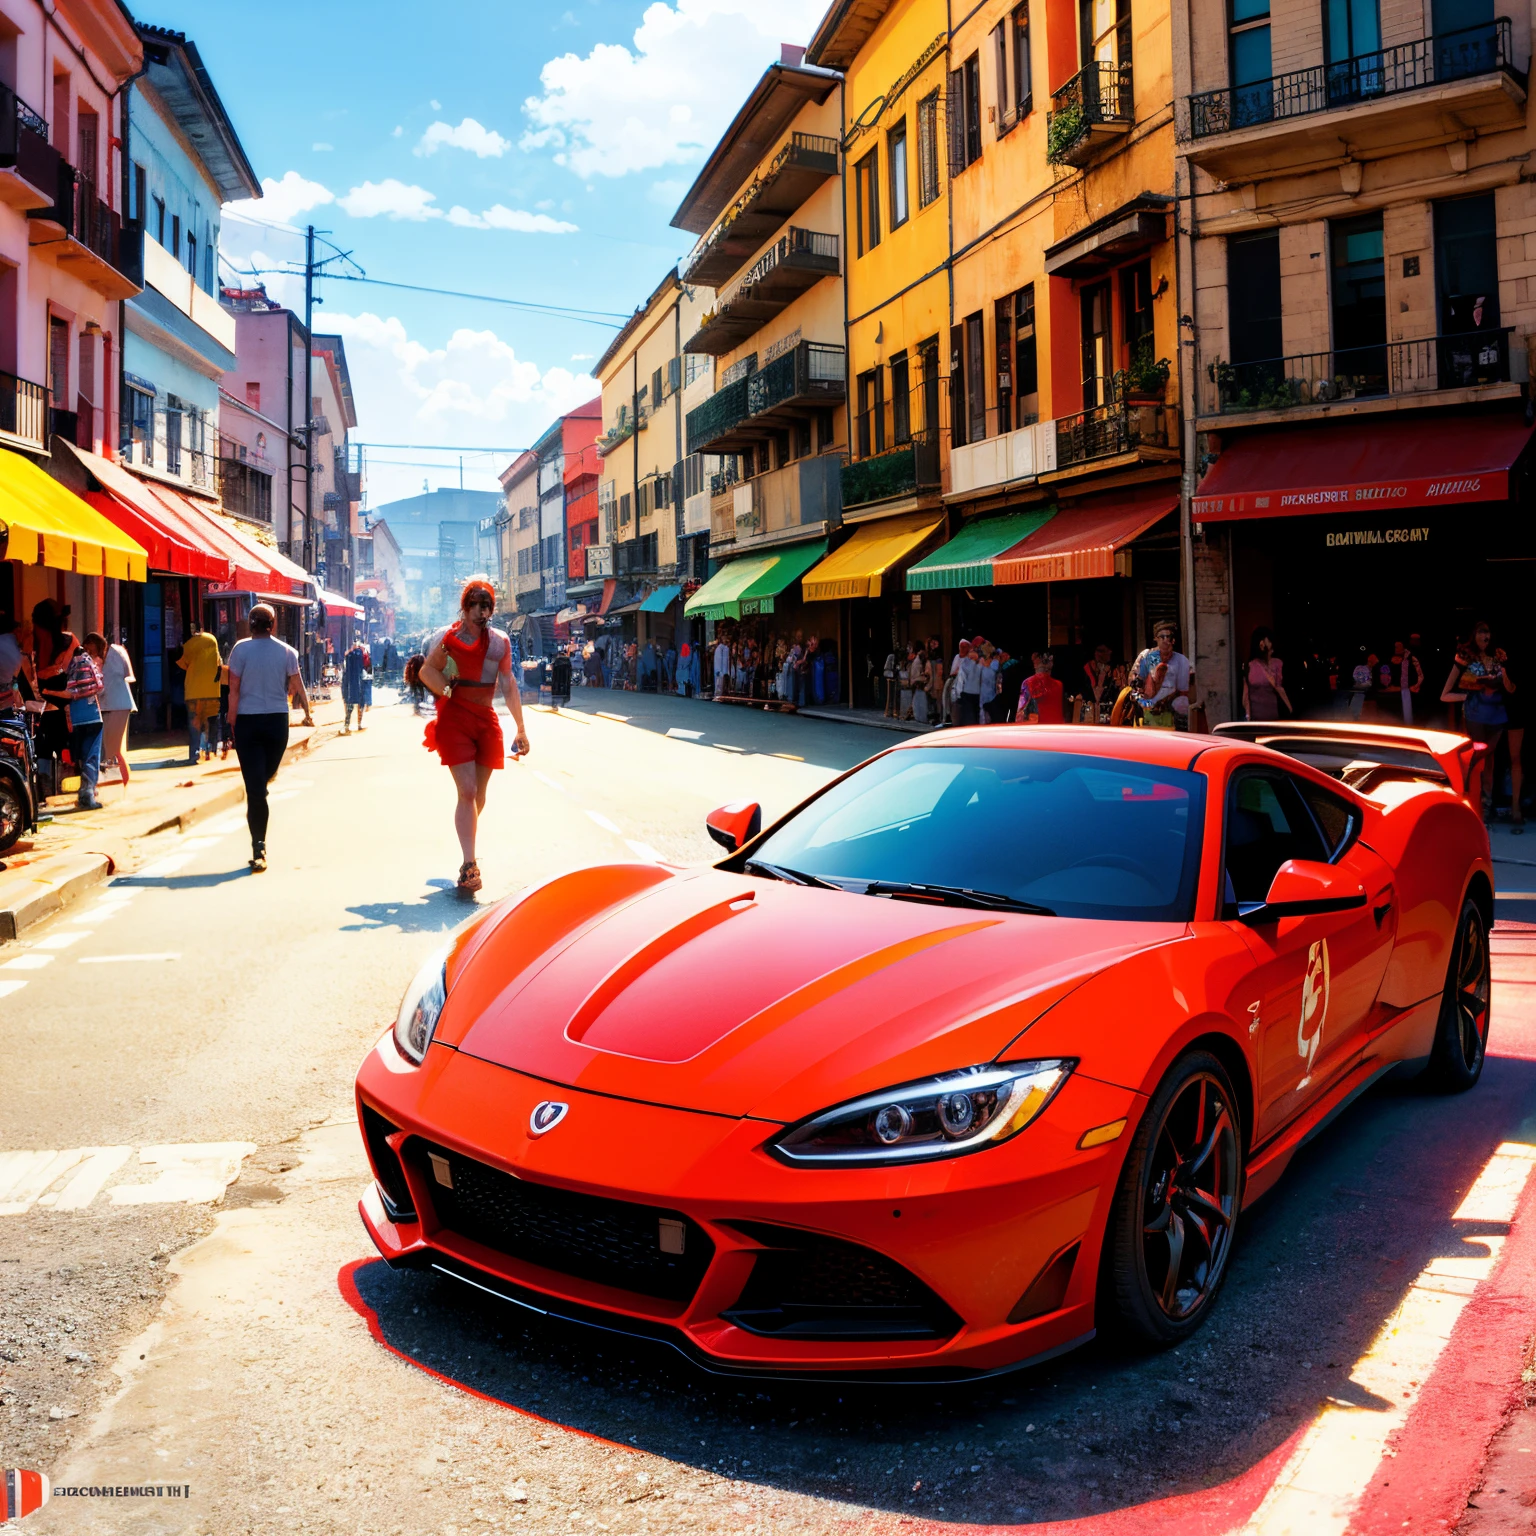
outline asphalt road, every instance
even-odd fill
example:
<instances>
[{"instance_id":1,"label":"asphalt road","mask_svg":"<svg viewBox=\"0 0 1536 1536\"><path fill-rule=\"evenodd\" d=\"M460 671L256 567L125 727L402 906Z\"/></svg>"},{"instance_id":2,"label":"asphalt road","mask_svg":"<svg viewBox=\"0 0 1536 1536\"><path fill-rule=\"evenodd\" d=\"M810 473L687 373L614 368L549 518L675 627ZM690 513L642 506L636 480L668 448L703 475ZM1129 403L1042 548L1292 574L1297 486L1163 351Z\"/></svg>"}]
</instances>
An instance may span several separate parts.
<instances>
[{"instance_id":1,"label":"asphalt road","mask_svg":"<svg viewBox=\"0 0 1536 1536\"><path fill-rule=\"evenodd\" d=\"M1130 1356L1099 1344L1027 1374L960 1390L747 1386L702 1376L664 1352L540 1325L441 1279L389 1272L374 1260L354 1207L368 1174L351 1115L351 1078L422 958L468 915L450 886L457 863L449 776L419 746L420 724L397 706L375 711L367 731L324 746L278 781L266 875L250 876L242 818L232 815L168 844L164 856L0 953L0 977L27 983L0 1000L0 1149L125 1149L108 1188L78 1211L38 1206L0 1220L0 1465L39 1467L63 1484L186 1487L187 1497L59 1498L26 1527L41 1532L740 1530L886 1532L928 1521L967 1529L1080 1518L1085 1528L1225 1529L1247 1486L1327 1401L1360 1398L1350 1373L1417 1273L1461 1242L1450 1215L1501 1142L1536 1142L1536 1031L1493 1058L1473 1095L1438 1099L1407 1083L1376 1088L1299 1155L1281 1188L1247 1215L1221 1308L1191 1344L1163 1356ZM571 865L621 858L710 859L702 818L714 804L749 795L773 816L835 773L899 739L877 729L601 692L562 714L531 713L532 757L495 778L482 831L483 903ZM128 1190L160 1180L186 1197L142 1202ZM206 1196L239 1168L217 1206Z\"/></svg>"}]
</instances>

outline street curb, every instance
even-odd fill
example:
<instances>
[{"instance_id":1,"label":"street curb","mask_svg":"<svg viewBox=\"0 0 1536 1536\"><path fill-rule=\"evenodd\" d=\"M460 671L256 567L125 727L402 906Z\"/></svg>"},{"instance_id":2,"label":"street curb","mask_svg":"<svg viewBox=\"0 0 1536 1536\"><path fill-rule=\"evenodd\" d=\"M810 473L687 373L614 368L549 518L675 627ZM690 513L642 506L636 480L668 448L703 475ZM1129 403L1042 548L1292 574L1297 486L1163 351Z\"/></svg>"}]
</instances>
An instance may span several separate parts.
<instances>
[{"instance_id":1,"label":"street curb","mask_svg":"<svg viewBox=\"0 0 1536 1536\"><path fill-rule=\"evenodd\" d=\"M40 861L26 881L38 888L0 908L0 944L18 939L24 930L39 923L133 862L132 845L141 839L172 831L184 833L199 821L229 810L244 801L244 785L238 781L203 799L138 830L104 835L97 840L116 852L95 850L61 853ZM281 768L287 768L293 760L339 735L340 727L318 726L303 741L290 745L284 755Z\"/></svg>"}]
</instances>

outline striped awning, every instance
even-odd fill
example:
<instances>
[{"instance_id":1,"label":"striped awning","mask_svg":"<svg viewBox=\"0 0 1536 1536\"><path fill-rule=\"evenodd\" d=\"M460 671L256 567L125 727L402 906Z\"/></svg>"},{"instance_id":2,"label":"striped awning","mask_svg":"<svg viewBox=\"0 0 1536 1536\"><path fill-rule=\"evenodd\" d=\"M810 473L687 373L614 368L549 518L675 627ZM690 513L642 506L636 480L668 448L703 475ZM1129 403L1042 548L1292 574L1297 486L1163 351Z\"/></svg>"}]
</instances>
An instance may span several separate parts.
<instances>
[{"instance_id":1,"label":"striped awning","mask_svg":"<svg viewBox=\"0 0 1536 1536\"><path fill-rule=\"evenodd\" d=\"M1055 508L1044 508L978 519L966 525L955 537L911 567L906 574L907 591L920 591L986 587L994 584L993 560L998 555L1023 541L1052 517Z\"/></svg>"},{"instance_id":2,"label":"striped awning","mask_svg":"<svg viewBox=\"0 0 1536 1536\"><path fill-rule=\"evenodd\" d=\"M148 553L145 546L28 459L6 450L0 452L0 557L28 565L40 563L53 569L141 582L147 579Z\"/></svg>"}]
</instances>

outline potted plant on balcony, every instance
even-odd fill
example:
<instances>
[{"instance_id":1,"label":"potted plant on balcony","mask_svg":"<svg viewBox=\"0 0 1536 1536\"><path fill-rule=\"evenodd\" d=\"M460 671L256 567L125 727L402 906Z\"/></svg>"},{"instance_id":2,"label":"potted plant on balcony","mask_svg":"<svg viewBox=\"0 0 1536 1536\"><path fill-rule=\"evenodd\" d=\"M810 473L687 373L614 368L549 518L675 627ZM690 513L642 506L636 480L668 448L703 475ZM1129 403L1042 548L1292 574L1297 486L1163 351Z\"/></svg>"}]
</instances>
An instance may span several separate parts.
<instances>
[{"instance_id":1,"label":"potted plant on balcony","mask_svg":"<svg viewBox=\"0 0 1536 1536\"><path fill-rule=\"evenodd\" d=\"M1124 404L1161 404L1165 402L1167 385L1171 372L1171 364L1167 358L1153 358L1155 349L1152 336L1148 333L1133 345L1128 368L1116 372L1112 379L1114 398Z\"/></svg>"},{"instance_id":2,"label":"potted plant on balcony","mask_svg":"<svg viewBox=\"0 0 1536 1536\"><path fill-rule=\"evenodd\" d=\"M1083 106L1075 102L1049 114L1047 132L1047 161L1053 165L1063 163L1071 151L1086 136L1087 126Z\"/></svg>"}]
</instances>

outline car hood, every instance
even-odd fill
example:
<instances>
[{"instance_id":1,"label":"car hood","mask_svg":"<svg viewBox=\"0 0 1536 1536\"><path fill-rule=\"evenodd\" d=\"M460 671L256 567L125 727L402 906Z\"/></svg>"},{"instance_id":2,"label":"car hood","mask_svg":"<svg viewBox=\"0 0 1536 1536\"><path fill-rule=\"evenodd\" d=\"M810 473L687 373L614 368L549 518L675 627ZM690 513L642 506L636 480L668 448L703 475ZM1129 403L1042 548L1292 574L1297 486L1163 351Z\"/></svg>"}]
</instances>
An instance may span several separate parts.
<instances>
[{"instance_id":1,"label":"car hood","mask_svg":"<svg viewBox=\"0 0 1536 1536\"><path fill-rule=\"evenodd\" d=\"M711 870L670 875L652 868L623 866L581 872L534 891L481 933L454 973L437 1038L470 1055L574 1088L710 1112L789 1122L851 1096L990 1060L1048 1008L1105 965L1185 933L1183 925L1040 918L873 898Z\"/></svg>"}]
</instances>

